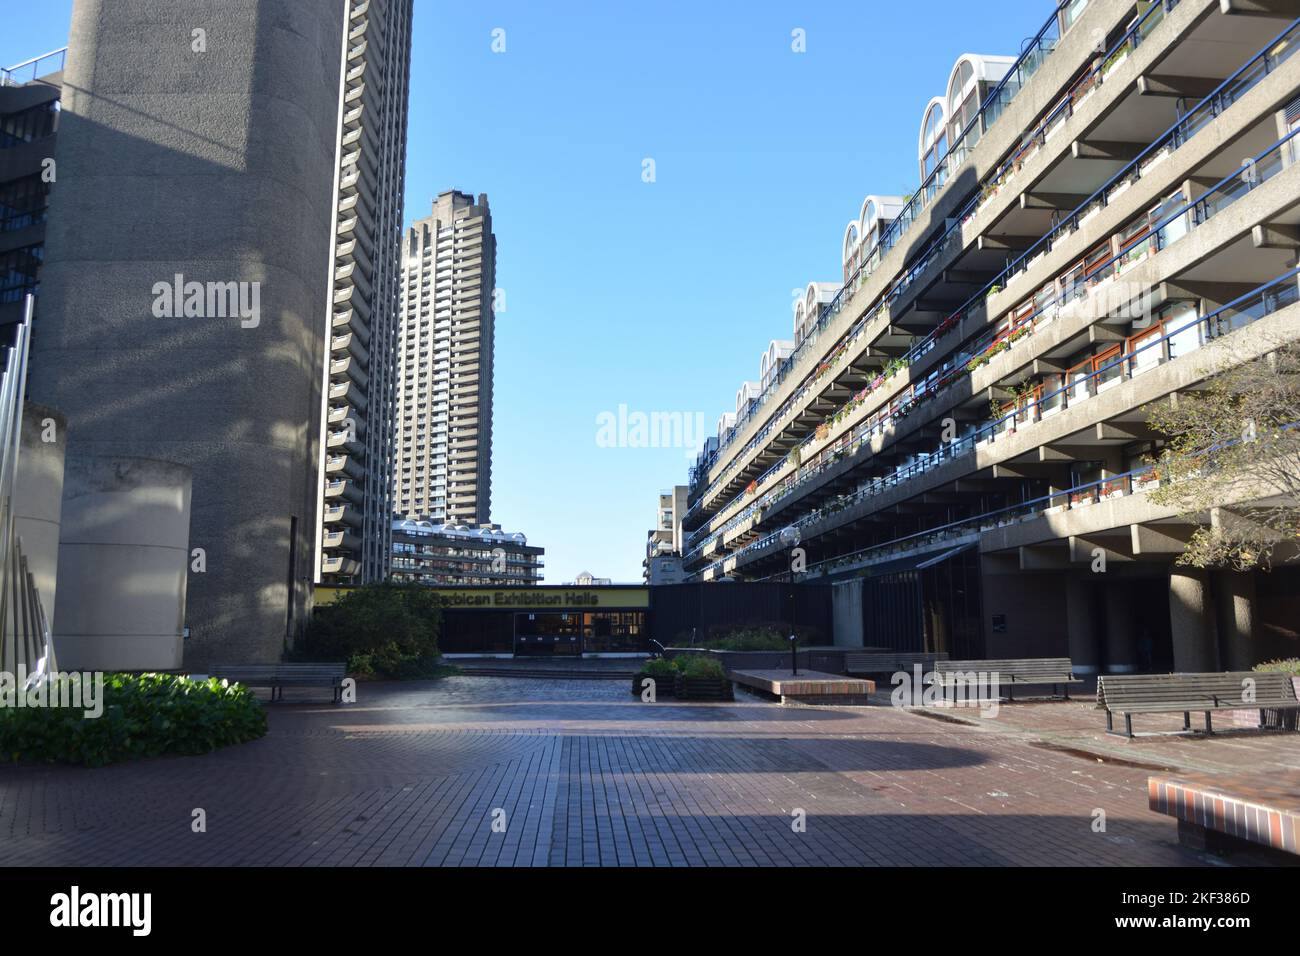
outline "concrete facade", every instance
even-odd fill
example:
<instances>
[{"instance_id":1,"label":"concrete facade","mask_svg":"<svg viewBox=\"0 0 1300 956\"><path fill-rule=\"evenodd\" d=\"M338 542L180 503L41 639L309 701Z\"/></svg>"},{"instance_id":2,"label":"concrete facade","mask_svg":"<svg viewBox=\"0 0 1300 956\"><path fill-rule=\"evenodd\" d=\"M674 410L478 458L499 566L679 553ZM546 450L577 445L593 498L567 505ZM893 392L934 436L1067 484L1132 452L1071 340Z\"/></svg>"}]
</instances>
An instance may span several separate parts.
<instances>
[{"instance_id":1,"label":"concrete facade","mask_svg":"<svg viewBox=\"0 0 1300 956\"><path fill-rule=\"evenodd\" d=\"M134 457L68 457L58 557L59 596L53 607L52 629L60 667L71 670L172 671L185 663L186 584L192 562L189 541L192 476L189 467Z\"/></svg>"},{"instance_id":2,"label":"concrete facade","mask_svg":"<svg viewBox=\"0 0 1300 956\"><path fill-rule=\"evenodd\" d=\"M212 661L276 661L304 613L312 579L326 301L345 7L341 0L232 0L219 5L193 0L80 0L74 4L57 155L60 187L53 193L29 395L67 414L69 457L148 458L178 464L193 473L193 504L188 545L204 549L206 571L189 575L184 664L199 668Z\"/></svg>"},{"instance_id":3,"label":"concrete facade","mask_svg":"<svg viewBox=\"0 0 1300 956\"><path fill-rule=\"evenodd\" d=\"M391 541L392 490L399 313L400 247L405 164L413 0L347 0L347 35L343 47L339 102L339 153L331 260L333 267L329 300L329 345L324 367L320 501L316 562L317 581L335 585L381 581L387 576Z\"/></svg>"},{"instance_id":4,"label":"concrete facade","mask_svg":"<svg viewBox=\"0 0 1300 956\"><path fill-rule=\"evenodd\" d=\"M14 490L15 526L43 605L47 620L52 621L57 593L57 575L67 435L66 418L57 410L29 403L24 408L20 450Z\"/></svg>"},{"instance_id":5,"label":"concrete facade","mask_svg":"<svg viewBox=\"0 0 1300 956\"><path fill-rule=\"evenodd\" d=\"M1071 656L1079 674L1249 666L1266 657L1300 654L1300 634L1277 613L1294 568L1248 575L1206 574L1175 564L1195 530L1215 520L1211 514L1178 515L1149 501L1164 438L1147 425L1148 411L1219 372L1300 339L1300 170L1294 138L1300 128L1300 30L1285 3L1243 7L1210 0L1082 1L1058 6L1018 58L963 55L923 116L918 150L922 181L915 193L890 203L871 193L841 239L842 283L812 282L796 307L796 349L765 369L761 390L746 390L692 470L683 560L691 581L789 579L787 528L796 527L809 567L797 580L868 583L861 601L862 642L904 649L983 651L984 657ZM856 636L847 590L837 631ZM979 586L972 587L963 560L977 549ZM901 613L919 619L906 633L895 625Z\"/></svg>"},{"instance_id":6,"label":"concrete facade","mask_svg":"<svg viewBox=\"0 0 1300 956\"><path fill-rule=\"evenodd\" d=\"M416 221L406 232L402 247L402 326L399 356L398 426L393 467L397 516L470 527L490 523L496 243L487 196L448 191L435 198L431 216Z\"/></svg>"}]
</instances>

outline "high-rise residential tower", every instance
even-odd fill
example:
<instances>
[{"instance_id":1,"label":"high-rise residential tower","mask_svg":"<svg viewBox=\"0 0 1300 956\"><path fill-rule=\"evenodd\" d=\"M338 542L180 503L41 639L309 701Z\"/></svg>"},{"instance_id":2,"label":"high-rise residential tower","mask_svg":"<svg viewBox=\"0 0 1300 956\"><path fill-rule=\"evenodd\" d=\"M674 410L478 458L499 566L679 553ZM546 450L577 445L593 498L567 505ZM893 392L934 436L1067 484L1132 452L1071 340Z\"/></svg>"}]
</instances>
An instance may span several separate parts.
<instances>
[{"instance_id":1,"label":"high-rise residential tower","mask_svg":"<svg viewBox=\"0 0 1300 956\"><path fill-rule=\"evenodd\" d=\"M318 474L317 581L333 584L362 583L385 579L389 565L393 506L390 467L393 451L396 354L399 326L399 247L401 236L413 0L348 0L346 37L343 44L329 306L329 336L323 364L322 466Z\"/></svg>"},{"instance_id":2,"label":"high-rise residential tower","mask_svg":"<svg viewBox=\"0 0 1300 956\"><path fill-rule=\"evenodd\" d=\"M490 522L495 260L496 248L487 196L447 191L434 200L432 215L411 225L402 244L402 324L398 366L399 395L394 478L396 513L409 518L425 518L450 525L478 525Z\"/></svg>"}]
</instances>

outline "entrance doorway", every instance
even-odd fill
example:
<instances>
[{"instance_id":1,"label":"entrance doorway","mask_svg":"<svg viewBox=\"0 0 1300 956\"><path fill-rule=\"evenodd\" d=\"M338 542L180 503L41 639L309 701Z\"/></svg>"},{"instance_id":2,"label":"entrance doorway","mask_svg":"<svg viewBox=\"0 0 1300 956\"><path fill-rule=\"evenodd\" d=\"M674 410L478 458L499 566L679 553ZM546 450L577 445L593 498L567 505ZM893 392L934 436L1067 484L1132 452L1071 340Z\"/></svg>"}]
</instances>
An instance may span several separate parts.
<instances>
[{"instance_id":1,"label":"entrance doorway","mask_svg":"<svg viewBox=\"0 0 1300 956\"><path fill-rule=\"evenodd\" d=\"M516 656L581 656L583 652L582 631L582 613L578 612L518 612L515 616L515 640L514 651Z\"/></svg>"}]
</instances>

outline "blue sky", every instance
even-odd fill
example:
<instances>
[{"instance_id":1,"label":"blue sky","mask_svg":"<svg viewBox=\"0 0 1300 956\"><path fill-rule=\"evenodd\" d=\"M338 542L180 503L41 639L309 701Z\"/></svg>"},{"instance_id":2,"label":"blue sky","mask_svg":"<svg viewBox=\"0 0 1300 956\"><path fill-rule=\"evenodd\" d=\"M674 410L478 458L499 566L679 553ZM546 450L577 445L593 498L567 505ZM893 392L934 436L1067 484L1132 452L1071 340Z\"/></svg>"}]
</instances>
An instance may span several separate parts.
<instances>
[{"instance_id":1,"label":"blue sky","mask_svg":"<svg viewBox=\"0 0 1300 956\"><path fill-rule=\"evenodd\" d=\"M685 481L689 455L681 448L601 447L596 423L603 412L681 413L712 428L743 380L757 378L759 355L771 339L790 337L792 289L838 278L842 232L867 193L908 194L917 186L916 142L922 113L931 96L941 95L953 62L965 52L1014 55L1050 15L1051 0L999 0L995 7L951 0L920 3L848 2L454 3L416 0L406 199L407 222L427 215L431 198L448 187L489 195L498 242L498 280L507 308L497 317L493 519L546 549L547 583L569 582L582 569L620 581L639 580L646 530L654 523L658 490ZM0 0L0 64L8 65L65 44L71 0ZM791 51L794 29L805 31L806 53ZM645 159L655 160L655 182L642 181ZM504 30L505 51L493 53L493 30Z\"/></svg>"}]
</instances>

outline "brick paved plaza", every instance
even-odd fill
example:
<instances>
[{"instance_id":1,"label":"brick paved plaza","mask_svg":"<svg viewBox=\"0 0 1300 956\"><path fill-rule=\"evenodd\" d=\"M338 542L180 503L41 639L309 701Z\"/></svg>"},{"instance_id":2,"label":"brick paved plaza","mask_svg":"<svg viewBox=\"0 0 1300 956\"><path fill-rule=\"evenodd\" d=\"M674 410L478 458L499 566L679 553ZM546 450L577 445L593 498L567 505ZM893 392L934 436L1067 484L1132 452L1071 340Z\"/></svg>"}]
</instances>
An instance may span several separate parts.
<instances>
[{"instance_id":1,"label":"brick paved plaza","mask_svg":"<svg viewBox=\"0 0 1300 956\"><path fill-rule=\"evenodd\" d=\"M102 769L32 766L0 767L0 861L6 864L443 865L1089 865L1202 865L1219 861L1177 846L1175 821L1147 810L1147 765L1180 766L1178 751L1199 746L1203 763L1221 757L1230 766L1244 737L1126 746L1123 765L1078 753L1100 718L1086 703L1017 705L998 720L965 724L883 707L784 707L739 694L736 704L644 704L631 697L625 682L456 676L437 682L361 685L357 704L290 703L271 706L267 737L206 756L135 761ZM1295 735L1254 738L1250 760L1296 761ZM1049 747L1023 730L1036 711L1061 739ZM191 832L194 809L206 812L206 833ZM806 810L806 833L791 829L795 809ZM1106 813L1106 832L1091 829L1096 810Z\"/></svg>"}]
</instances>

